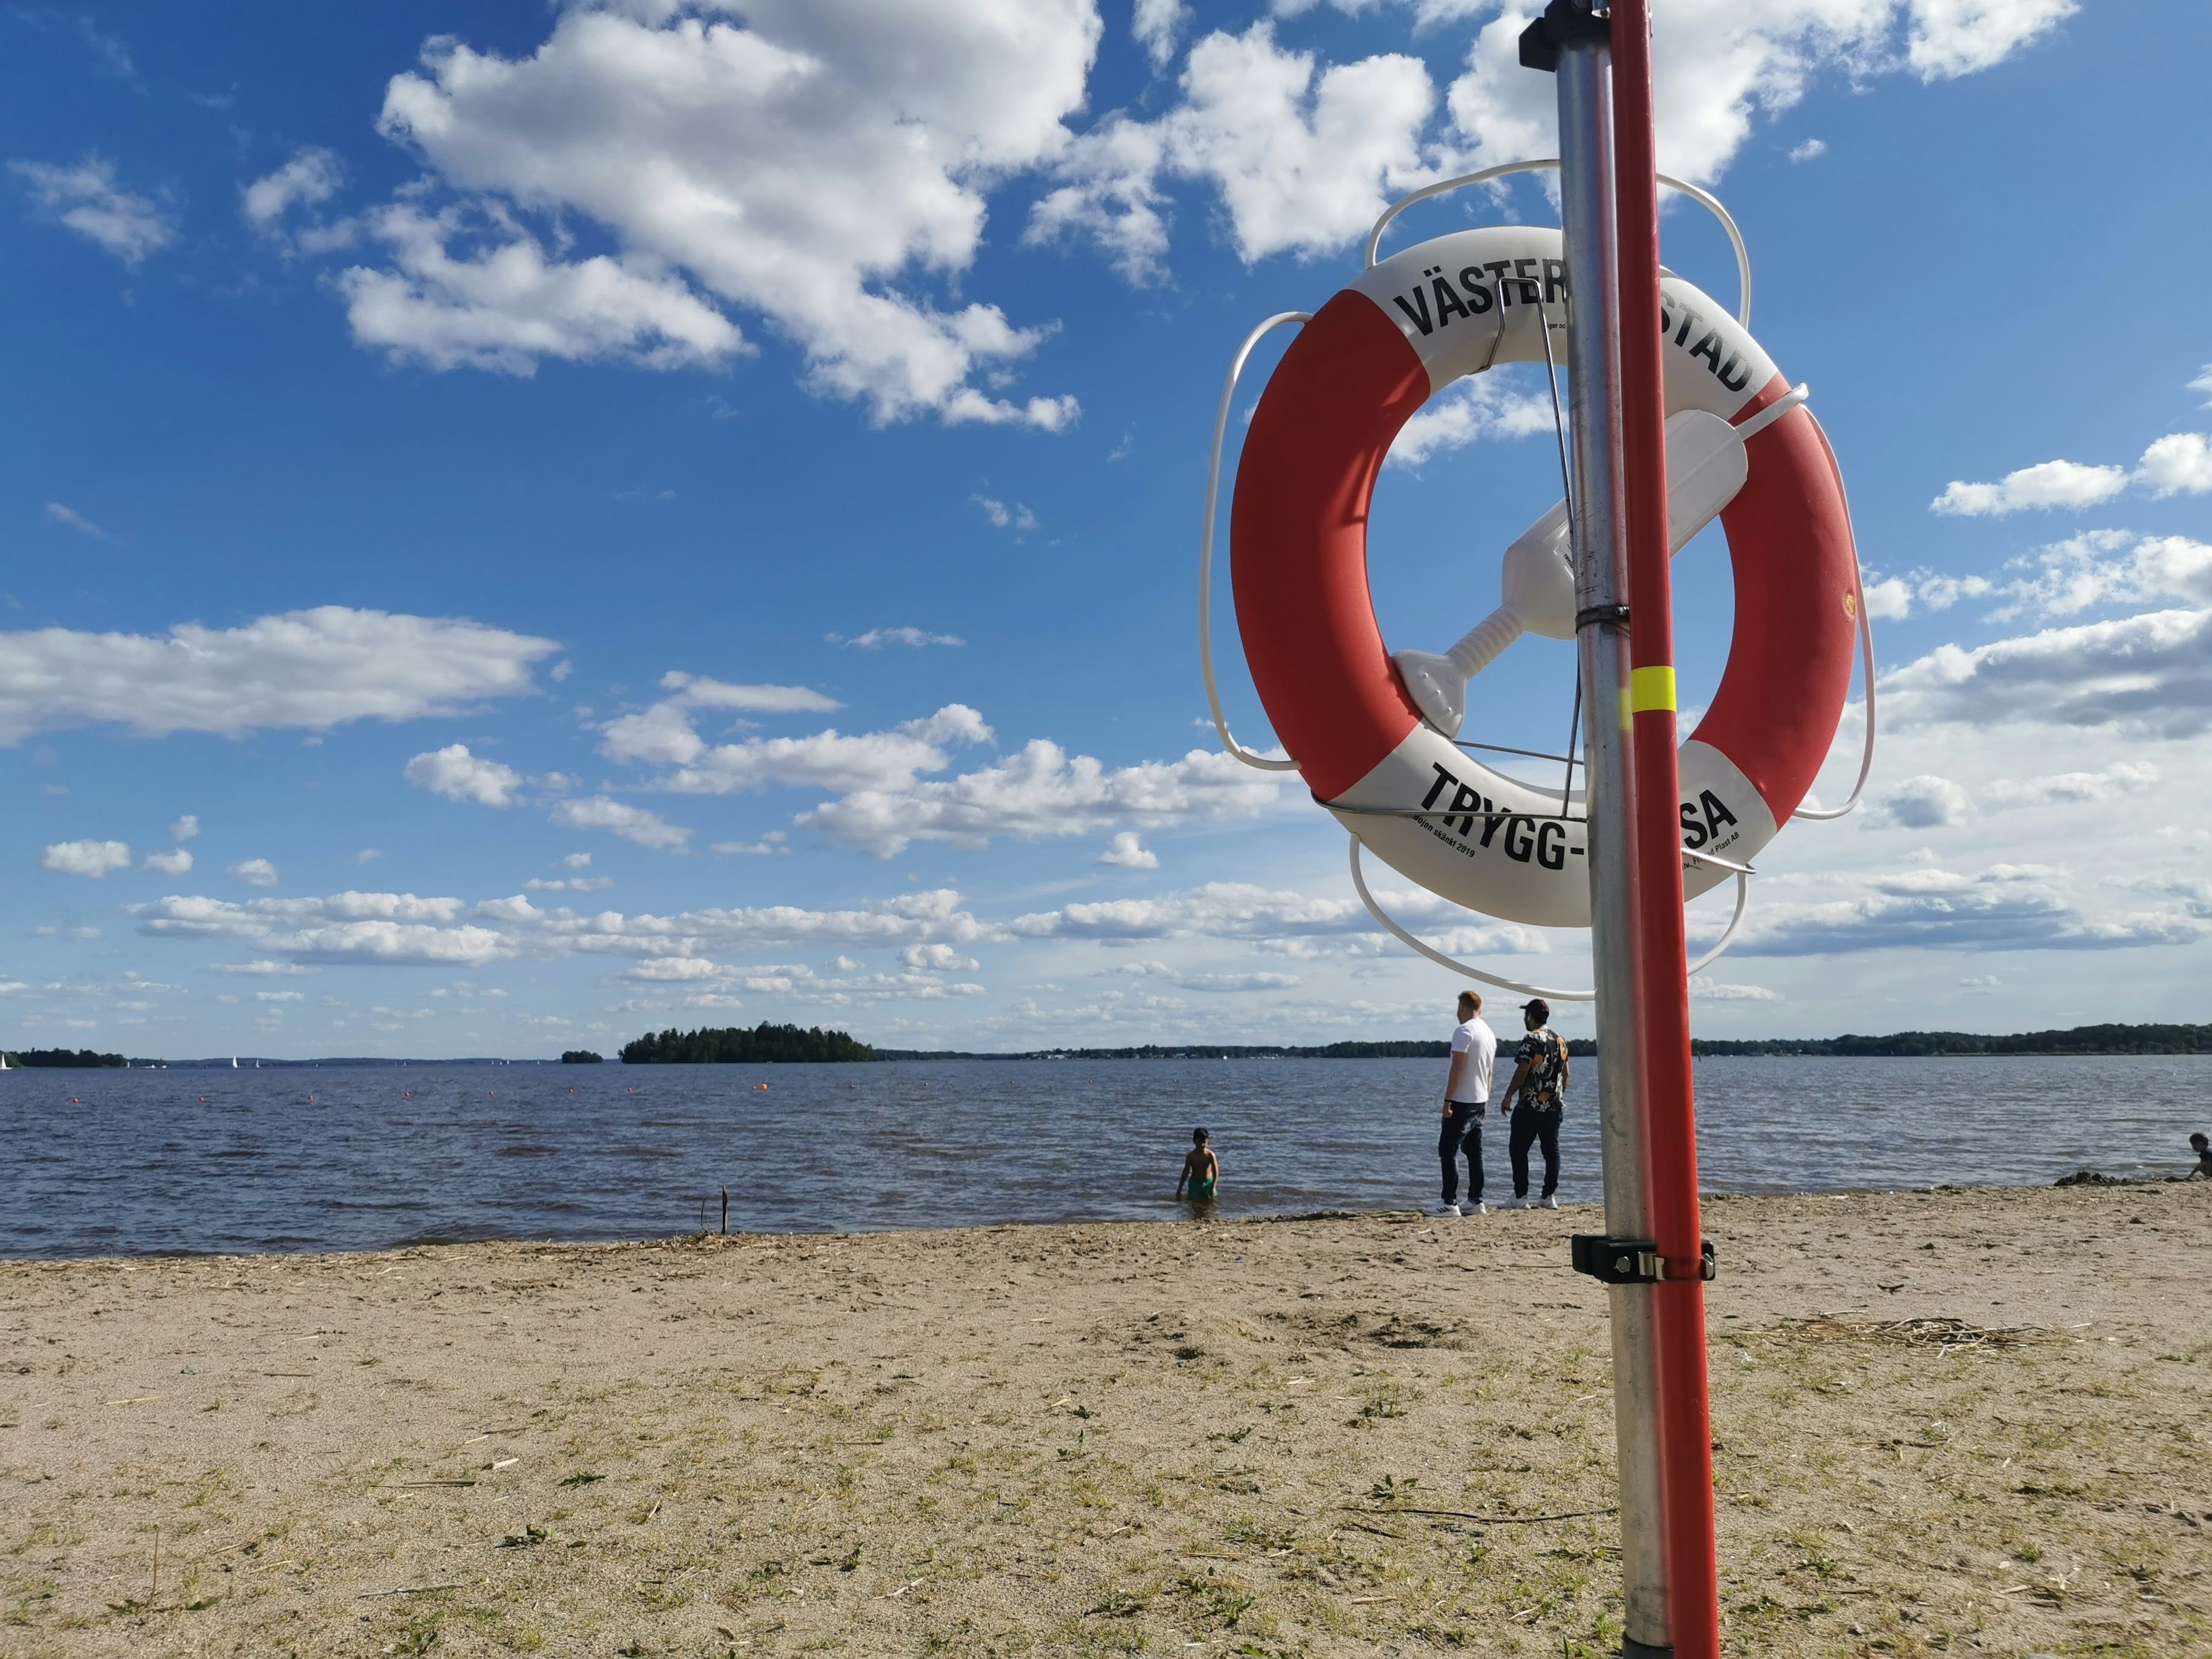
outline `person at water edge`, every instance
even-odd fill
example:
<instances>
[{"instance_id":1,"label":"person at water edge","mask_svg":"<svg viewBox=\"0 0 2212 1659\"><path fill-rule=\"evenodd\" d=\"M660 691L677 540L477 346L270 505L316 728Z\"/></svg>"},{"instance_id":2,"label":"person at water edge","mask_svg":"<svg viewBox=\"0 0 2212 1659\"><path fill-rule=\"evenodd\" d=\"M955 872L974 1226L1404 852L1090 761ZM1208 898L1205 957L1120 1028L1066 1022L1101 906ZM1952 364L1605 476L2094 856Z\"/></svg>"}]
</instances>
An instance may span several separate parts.
<instances>
[{"instance_id":1,"label":"person at water edge","mask_svg":"<svg viewBox=\"0 0 2212 1659\"><path fill-rule=\"evenodd\" d=\"M1209 1146L1209 1132L1202 1127L1193 1130L1194 1148L1186 1157L1177 1183L1176 1196L1180 1200L1187 1195L1193 1203L1209 1202L1215 1197L1219 1170L1218 1159Z\"/></svg>"},{"instance_id":2,"label":"person at water edge","mask_svg":"<svg viewBox=\"0 0 2212 1659\"><path fill-rule=\"evenodd\" d=\"M1527 1034L1516 1052L1516 1068L1500 1104L1501 1114L1510 1115L1509 1153L1514 1180L1514 1207L1527 1202L1529 1180L1528 1153L1532 1143L1540 1143L1545 1165L1545 1179L1538 1207L1555 1209L1559 1169L1558 1138L1570 1069L1566 1042L1548 1029L1548 1003L1539 998L1522 1006Z\"/></svg>"},{"instance_id":3,"label":"person at water edge","mask_svg":"<svg viewBox=\"0 0 2212 1659\"><path fill-rule=\"evenodd\" d=\"M2191 1133L2190 1144L2196 1158L2195 1168L2183 1179L2212 1181L2212 1142L2204 1132L2200 1131Z\"/></svg>"},{"instance_id":4,"label":"person at water edge","mask_svg":"<svg viewBox=\"0 0 2212 1659\"><path fill-rule=\"evenodd\" d=\"M1486 1108L1497 1048L1496 1035L1480 1017L1481 998L1473 991L1462 992L1456 1005L1458 1021L1451 1039L1451 1062L1445 1085L1438 1150L1442 1168L1442 1199L1432 1215L1485 1214L1480 1120ZM1457 1158L1463 1149L1468 1164L1468 1201L1463 1212L1458 1203Z\"/></svg>"}]
</instances>

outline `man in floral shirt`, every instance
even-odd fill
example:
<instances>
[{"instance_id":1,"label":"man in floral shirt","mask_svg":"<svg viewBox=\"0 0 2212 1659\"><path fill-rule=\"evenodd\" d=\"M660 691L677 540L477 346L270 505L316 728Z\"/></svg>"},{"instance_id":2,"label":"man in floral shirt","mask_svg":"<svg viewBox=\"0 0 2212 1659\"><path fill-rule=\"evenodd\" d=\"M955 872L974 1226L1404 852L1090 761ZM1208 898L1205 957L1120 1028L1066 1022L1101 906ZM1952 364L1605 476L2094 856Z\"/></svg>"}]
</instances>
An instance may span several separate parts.
<instances>
[{"instance_id":1,"label":"man in floral shirt","mask_svg":"<svg viewBox=\"0 0 2212 1659\"><path fill-rule=\"evenodd\" d=\"M1500 1111L1510 1116L1509 1150L1516 1192L1510 1207L1527 1202L1528 1186L1528 1152L1532 1143L1540 1143L1545 1164L1545 1182L1538 1206L1555 1210L1559 1166L1558 1138L1570 1069L1566 1042L1548 1029L1548 1004L1539 998L1522 1006L1527 1034L1516 1052L1516 1068L1500 1103Z\"/></svg>"}]
</instances>

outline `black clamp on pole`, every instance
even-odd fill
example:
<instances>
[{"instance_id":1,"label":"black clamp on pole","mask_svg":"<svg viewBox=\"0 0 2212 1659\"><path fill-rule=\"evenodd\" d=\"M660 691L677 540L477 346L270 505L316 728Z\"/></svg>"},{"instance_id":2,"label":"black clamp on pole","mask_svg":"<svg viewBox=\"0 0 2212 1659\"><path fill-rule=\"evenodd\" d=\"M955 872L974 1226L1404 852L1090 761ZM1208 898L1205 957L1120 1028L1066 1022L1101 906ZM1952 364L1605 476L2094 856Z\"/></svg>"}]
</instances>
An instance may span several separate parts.
<instances>
[{"instance_id":1,"label":"black clamp on pole","mask_svg":"<svg viewBox=\"0 0 2212 1659\"><path fill-rule=\"evenodd\" d=\"M1524 68L1555 73L1561 49L1591 41L1603 42L1609 40L1609 10L1600 0L1553 0L1519 37L1519 63Z\"/></svg>"},{"instance_id":2,"label":"black clamp on pole","mask_svg":"<svg viewBox=\"0 0 2212 1659\"><path fill-rule=\"evenodd\" d=\"M1630 607L1625 604L1615 603L1588 606L1578 611L1574 623L1577 633L1588 627L1628 628L1631 619Z\"/></svg>"},{"instance_id":3,"label":"black clamp on pole","mask_svg":"<svg viewBox=\"0 0 2212 1659\"><path fill-rule=\"evenodd\" d=\"M1689 1260L1661 1256L1655 1240L1595 1235L1574 1235L1571 1240L1571 1269L1608 1285L1655 1284L1666 1280L1711 1280L1717 1276L1717 1254L1711 1240L1703 1240L1700 1255Z\"/></svg>"}]
</instances>

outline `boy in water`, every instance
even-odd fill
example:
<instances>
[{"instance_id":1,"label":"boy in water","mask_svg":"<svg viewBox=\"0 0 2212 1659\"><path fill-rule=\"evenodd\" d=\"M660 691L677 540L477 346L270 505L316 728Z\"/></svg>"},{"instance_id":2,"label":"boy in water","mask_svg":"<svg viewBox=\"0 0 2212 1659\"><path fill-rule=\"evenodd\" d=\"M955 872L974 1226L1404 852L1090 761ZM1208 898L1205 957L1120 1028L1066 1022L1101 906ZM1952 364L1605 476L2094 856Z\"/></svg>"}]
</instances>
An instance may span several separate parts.
<instances>
[{"instance_id":1,"label":"boy in water","mask_svg":"<svg viewBox=\"0 0 2212 1659\"><path fill-rule=\"evenodd\" d=\"M1192 1203L1210 1203L1215 1196L1218 1174L1218 1160L1209 1146L1209 1132L1202 1127L1193 1130L1194 1149L1187 1155L1178 1178L1176 1195L1179 1200L1187 1194Z\"/></svg>"}]
</instances>

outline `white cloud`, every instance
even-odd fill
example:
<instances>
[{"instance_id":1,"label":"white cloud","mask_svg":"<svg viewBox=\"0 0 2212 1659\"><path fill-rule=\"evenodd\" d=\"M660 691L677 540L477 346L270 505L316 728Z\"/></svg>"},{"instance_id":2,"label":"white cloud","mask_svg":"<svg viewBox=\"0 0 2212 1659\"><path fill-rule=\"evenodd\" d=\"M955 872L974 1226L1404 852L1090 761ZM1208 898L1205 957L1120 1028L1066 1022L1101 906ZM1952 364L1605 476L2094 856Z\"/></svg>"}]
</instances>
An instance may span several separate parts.
<instances>
[{"instance_id":1,"label":"white cloud","mask_svg":"<svg viewBox=\"0 0 2212 1659\"><path fill-rule=\"evenodd\" d=\"M1431 177L1419 142L1437 100L1427 70L1418 58L1390 53L1322 69L1312 54L1279 47L1271 23L1261 20L1238 36L1216 31L1192 46L1181 82L1182 103L1155 122L1139 124L1116 112L1073 144L1054 167L1062 184L1035 205L1026 237L1038 242L1075 232L1097 240L1133 281L1156 276L1167 244L1166 207L1158 182L1162 174L1205 179L1220 193L1238 255L1248 264L1283 251L1311 256L1334 250L1364 232L1382 210L1389 194Z\"/></svg>"},{"instance_id":2,"label":"white cloud","mask_svg":"<svg viewBox=\"0 0 2212 1659\"><path fill-rule=\"evenodd\" d=\"M1885 717L1898 729L1942 720L1984 727L2015 719L2063 726L2115 726L2184 738L2212 728L2212 610L2172 610L2058 629L1967 648L1948 644L1885 678Z\"/></svg>"},{"instance_id":3,"label":"white cloud","mask_svg":"<svg viewBox=\"0 0 2212 1659\"><path fill-rule=\"evenodd\" d=\"M2212 492L2212 442L2200 433L2168 434L2146 447L2134 472L2115 465L2090 465L2059 459L2014 471L1995 484L1953 481L1930 507L1936 513L1966 516L2000 516L2030 508L2079 507L2112 499L2131 484L2146 485L2157 497Z\"/></svg>"},{"instance_id":4,"label":"white cloud","mask_svg":"<svg viewBox=\"0 0 2212 1659\"><path fill-rule=\"evenodd\" d=\"M1841 890L1838 896L1796 900L1770 896L1754 907L1734 951L1737 956L1796 957L1880 950L2096 950L2188 942L2205 936L2208 925L2185 902L2157 910L2091 920L2075 905L2066 870L2043 865L1996 864L1972 875L1927 866L1900 871L1827 878L1817 884Z\"/></svg>"},{"instance_id":5,"label":"white cloud","mask_svg":"<svg viewBox=\"0 0 2212 1659\"><path fill-rule=\"evenodd\" d=\"M981 967L979 961L961 953L949 945L935 944L906 945L900 952L900 958L908 967L929 971L974 971Z\"/></svg>"},{"instance_id":6,"label":"white cloud","mask_svg":"<svg viewBox=\"0 0 2212 1659\"><path fill-rule=\"evenodd\" d=\"M2073 11L2075 0L1663 0L1657 10L1653 50L1659 164L1663 172L1704 184L1715 180L1739 153L1759 117L1770 119L1796 105L1820 75L1832 70L1859 84L1878 74L1907 70L1926 83L1994 66ZM1480 31L1468 55L1467 71L1448 88L1456 171L1557 153L1555 87L1519 67L1516 41L1538 7L1516 0Z\"/></svg>"},{"instance_id":7,"label":"white cloud","mask_svg":"<svg viewBox=\"0 0 2212 1659\"><path fill-rule=\"evenodd\" d=\"M274 886L279 883L280 876L277 868L270 860L256 858L231 864L226 866L226 873L246 884L260 887Z\"/></svg>"},{"instance_id":8,"label":"white cloud","mask_svg":"<svg viewBox=\"0 0 2212 1659\"><path fill-rule=\"evenodd\" d=\"M1108 848L1098 855L1094 862L1104 866L1146 870L1158 868L1159 861L1156 854L1142 847L1137 831L1122 831L1115 835Z\"/></svg>"},{"instance_id":9,"label":"white cloud","mask_svg":"<svg viewBox=\"0 0 2212 1659\"><path fill-rule=\"evenodd\" d=\"M2099 771L2074 771L2022 780L1995 780L1985 793L1992 805L2006 807L2026 807L2109 800L2148 791L2160 781L2159 768L2148 762L2118 761Z\"/></svg>"},{"instance_id":10,"label":"white cloud","mask_svg":"<svg viewBox=\"0 0 2212 1659\"><path fill-rule=\"evenodd\" d=\"M181 842L197 837L200 833L200 824L196 814L184 814L175 820L169 828L169 835L173 841Z\"/></svg>"},{"instance_id":11,"label":"white cloud","mask_svg":"<svg viewBox=\"0 0 2212 1659\"><path fill-rule=\"evenodd\" d=\"M393 721L459 712L487 698L517 695L532 690L531 665L556 649L556 643L466 621L327 606L258 618L242 627L219 630L197 623L179 623L163 636L49 629L0 634L0 747L42 731L112 720L152 737L188 730L234 737L261 728L324 728L368 717Z\"/></svg>"},{"instance_id":12,"label":"white cloud","mask_svg":"<svg viewBox=\"0 0 2212 1659\"><path fill-rule=\"evenodd\" d=\"M28 161L13 161L11 170L28 182L41 208L57 216L60 222L135 269L149 254L170 245L177 234L177 216L173 203L130 192L117 183L113 164L94 154L70 167Z\"/></svg>"},{"instance_id":13,"label":"white cloud","mask_svg":"<svg viewBox=\"0 0 2212 1659\"><path fill-rule=\"evenodd\" d=\"M571 869L581 869L589 867L592 861L592 854L588 852L579 852L566 855L558 861L561 867Z\"/></svg>"},{"instance_id":14,"label":"white cloud","mask_svg":"<svg viewBox=\"0 0 2212 1659\"><path fill-rule=\"evenodd\" d=\"M888 629L873 629L860 635L848 638L835 634L825 635L828 642L866 650L878 650L889 645L899 645L914 647L934 646L957 647L966 644L963 639L951 635L930 633L909 625Z\"/></svg>"},{"instance_id":15,"label":"white cloud","mask_svg":"<svg viewBox=\"0 0 2212 1659\"><path fill-rule=\"evenodd\" d=\"M583 799L563 799L555 805L551 817L555 824L569 829L604 829L639 845L659 850L683 848L694 831L668 823L656 812L617 801L603 794Z\"/></svg>"},{"instance_id":16,"label":"white cloud","mask_svg":"<svg viewBox=\"0 0 2212 1659\"><path fill-rule=\"evenodd\" d=\"M466 745L457 743L439 750L413 756L402 770L406 782L453 801L471 801L490 807L503 808L514 805L526 781L523 775L500 763L472 755Z\"/></svg>"},{"instance_id":17,"label":"white cloud","mask_svg":"<svg viewBox=\"0 0 2212 1659\"><path fill-rule=\"evenodd\" d=\"M2149 484L2156 495L2163 497L2179 493L2198 494L2212 493L2212 443L2201 433L2178 433L2159 439L2148 447L2141 459L2137 478Z\"/></svg>"},{"instance_id":18,"label":"white cloud","mask_svg":"<svg viewBox=\"0 0 2212 1659\"><path fill-rule=\"evenodd\" d=\"M1117 945L1148 940L1200 938L1246 940L1264 945L1381 934L1357 897L1315 896L1239 883L1213 883L1151 898L1080 902L1018 917L1006 924L1005 932L1016 938L1085 939ZM1455 928L1442 948L1498 952L1542 951L1547 945L1540 933L1510 923ZM1468 913L1428 893L1378 891L1377 897L1401 920L1415 926L1442 924L1451 928Z\"/></svg>"},{"instance_id":19,"label":"white cloud","mask_svg":"<svg viewBox=\"0 0 2212 1659\"><path fill-rule=\"evenodd\" d=\"M112 872L128 868L131 861L131 851L126 842L79 840L53 843L46 846L40 861L44 869L98 879Z\"/></svg>"},{"instance_id":20,"label":"white cloud","mask_svg":"<svg viewBox=\"0 0 2212 1659\"><path fill-rule=\"evenodd\" d=\"M1756 985L1718 981L1709 974L1692 976L1687 983L1692 1000L1721 1001L1777 1001L1784 1000L1778 993Z\"/></svg>"},{"instance_id":21,"label":"white cloud","mask_svg":"<svg viewBox=\"0 0 2212 1659\"><path fill-rule=\"evenodd\" d=\"M750 842L732 841L712 843L709 850L719 855L745 856L771 856L788 854L790 850L785 832L777 831L766 834L760 841Z\"/></svg>"},{"instance_id":22,"label":"white cloud","mask_svg":"<svg viewBox=\"0 0 2212 1659\"><path fill-rule=\"evenodd\" d=\"M1911 586L1903 579L1891 578L1864 584L1864 598L1869 618L1878 621L1905 619L1910 615L1912 594Z\"/></svg>"},{"instance_id":23,"label":"white cloud","mask_svg":"<svg viewBox=\"0 0 2212 1659\"><path fill-rule=\"evenodd\" d=\"M1513 439L1554 432L1554 410L1548 394L1524 394L1515 392L1508 382L1510 368L1461 380L1424 405L1406 422L1393 442L1385 465L1408 468L1419 466L1434 455L1484 438Z\"/></svg>"},{"instance_id":24,"label":"white cloud","mask_svg":"<svg viewBox=\"0 0 2212 1659\"><path fill-rule=\"evenodd\" d=\"M359 849L350 856L350 861L358 866L381 860L385 855L380 849L369 848Z\"/></svg>"},{"instance_id":25,"label":"white cloud","mask_svg":"<svg viewBox=\"0 0 2212 1659\"><path fill-rule=\"evenodd\" d=\"M403 200L381 216L410 215L401 272L349 272L356 294L383 293L404 318L428 271L441 288L421 296L443 315L437 334L458 343L442 360L514 368L539 353L668 352L688 362L734 351L738 331L690 286L760 314L805 352L811 384L826 394L865 399L880 421L934 411L943 418L1065 427L1076 415L1073 398L996 399L970 384L975 376L1035 349L1044 331L1018 329L989 304L946 310L896 285L908 273L957 278L980 248L988 185L1057 153L1068 140L1061 118L1079 107L1100 25L1090 0L760 0L738 21L672 4L568 6L533 53L509 59L439 35L425 44L420 70L394 76L386 89L380 130L422 155L448 185L504 219L516 210L596 221L621 244L618 258L601 258L595 294L569 295L553 328L528 300L581 267L546 264L534 237L509 228L501 249L529 277L518 286L451 279L450 217L426 218Z\"/></svg>"},{"instance_id":26,"label":"white cloud","mask_svg":"<svg viewBox=\"0 0 2212 1659\"><path fill-rule=\"evenodd\" d=\"M843 706L836 700L809 688L783 685L731 684L672 671L661 678L662 688L678 693L679 701L690 707L735 709L766 713L830 713Z\"/></svg>"},{"instance_id":27,"label":"white cloud","mask_svg":"<svg viewBox=\"0 0 2212 1659\"><path fill-rule=\"evenodd\" d=\"M811 911L793 907L698 909L666 916L540 908L522 894L468 905L458 898L351 891L318 897L252 899L241 902L203 896L175 896L129 907L142 932L158 938L248 939L286 968L233 963L219 970L249 974L295 970L301 965L324 962L470 965L517 957L551 960L581 955L670 960L794 949L858 949L972 942L987 931L948 889L878 900L858 910ZM662 977L699 977L714 968L655 969Z\"/></svg>"},{"instance_id":28,"label":"white cloud","mask_svg":"<svg viewBox=\"0 0 2212 1659\"><path fill-rule=\"evenodd\" d=\"M1164 69L1175 55L1177 34L1188 18L1188 9L1182 0L1134 0L1132 19L1132 35L1145 50L1155 71Z\"/></svg>"},{"instance_id":29,"label":"white cloud","mask_svg":"<svg viewBox=\"0 0 2212 1659\"><path fill-rule=\"evenodd\" d=\"M106 541L112 539L102 527L64 504L50 501L44 505L44 514L50 522L62 525L94 539Z\"/></svg>"},{"instance_id":30,"label":"white cloud","mask_svg":"<svg viewBox=\"0 0 2212 1659\"><path fill-rule=\"evenodd\" d=\"M2014 581L2002 591L2022 605L2057 616L2074 615L2097 605L2116 602L2136 603L2178 599L2212 605L2212 545L2179 536L2139 538L2120 531L2089 531L2039 550L2036 574Z\"/></svg>"},{"instance_id":31,"label":"white cloud","mask_svg":"<svg viewBox=\"0 0 2212 1659\"><path fill-rule=\"evenodd\" d=\"M328 149L304 146L278 169L240 188L240 205L244 217L254 228L267 233L275 230L284 216L295 205L318 206L335 194L343 180L343 168L337 155Z\"/></svg>"},{"instance_id":32,"label":"white cloud","mask_svg":"<svg viewBox=\"0 0 2212 1659\"><path fill-rule=\"evenodd\" d=\"M1133 819L1152 826L1260 811L1279 799L1279 783L1217 751L1194 750L1176 763L1150 762L1111 770L1088 756L1070 756L1056 744L1038 738L999 763L948 780L862 787L799 816L793 823L880 857L894 856L914 840L944 841L970 847L982 847L994 836L1035 839L1091 834Z\"/></svg>"},{"instance_id":33,"label":"white cloud","mask_svg":"<svg viewBox=\"0 0 2212 1659\"><path fill-rule=\"evenodd\" d=\"M1198 974L1180 975L1176 982L1182 989L1220 993L1296 988L1304 982L1298 976L1275 972L1261 971L1239 974Z\"/></svg>"},{"instance_id":34,"label":"white cloud","mask_svg":"<svg viewBox=\"0 0 2212 1659\"><path fill-rule=\"evenodd\" d=\"M971 498L993 526L999 528L1010 528L1024 532L1038 529L1038 521L1030 508L1018 503L1011 504L981 495L976 495Z\"/></svg>"},{"instance_id":35,"label":"white cloud","mask_svg":"<svg viewBox=\"0 0 2212 1659\"><path fill-rule=\"evenodd\" d=\"M606 877L577 877L563 878L532 878L525 880L521 885L526 891L591 891L611 889L616 885L614 878Z\"/></svg>"},{"instance_id":36,"label":"white cloud","mask_svg":"<svg viewBox=\"0 0 2212 1659\"><path fill-rule=\"evenodd\" d=\"M2200 375L2188 383L2190 389L2205 393L2207 397L2207 407L2212 407L2212 364L2207 364Z\"/></svg>"},{"instance_id":37,"label":"white cloud","mask_svg":"<svg viewBox=\"0 0 2212 1659\"><path fill-rule=\"evenodd\" d=\"M305 1001L305 994L291 991L263 991L254 993L254 999L258 1003L272 1004L301 1003Z\"/></svg>"},{"instance_id":38,"label":"white cloud","mask_svg":"<svg viewBox=\"0 0 2212 1659\"><path fill-rule=\"evenodd\" d=\"M149 854L141 868L160 874L175 876L189 872L194 866L194 857L188 850L179 848L166 852Z\"/></svg>"},{"instance_id":39,"label":"white cloud","mask_svg":"<svg viewBox=\"0 0 2212 1659\"><path fill-rule=\"evenodd\" d=\"M1930 505L1933 512L1960 516L2001 516L2031 508L2077 507L2111 499L2124 489L2130 478L2126 470L2118 466L2088 465L2059 459L2015 471L1995 483L1953 481Z\"/></svg>"},{"instance_id":40,"label":"white cloud","mask_svg":"<svg viewBox=\"0 0 2212 1659\"><path fill-rule=\"evenodd\" d=\"M1972 811L1972 801L1966 790L1949 779L1929 774L1906 778L1873 805L1868 821L1870 825L1890 824L1915 830L1943 826L1962 822Z\"/></svg>"},{"instance_id":41,"label":"white cloud","mask_svg":"<svg viewBox=\"0 0 2212 1659\"><path fill-rule=\"evenodd\" d=\"M650 261L597 256L573 263L549 261L541 245L501 215L481 225L457 207L430 216L403 202L369 214L368 228L391 250L397 270L355 265L337 277L356 343L441 370L465 366L527 376L544 356L580 362L610 357L656 370L715 364L745 348L742 336L726 319ZM454 245L470 240L476 243L456 258Z\"/></svg>"},{"instance_id":42,"label":"white cloud","mask_svg":"<svg viewBox=\"0 0 2212 1659\"><path fill-rule=\"evenodd\" d=\"M1818 138L1811 138L1794 146L1788 151L1788 160L1795 164L1820 158L1825 155L1828 148L1825 141Z\"/></svg>"},{"instance_id":43,"label":"white cloud","mask_svg":"<svg viewBox=\"0 0 2212 1659\"><path fill-rule=\"evenodd\" d=\"M237 975L260 977L308 975L320 972L318 968L296 963L264 958L240 962L210 964L210 971Z\"/></svg>"},{"instance_id":44,"label":"white cloud","mask_svg":"<svg viewBox=\"0 0 2212 1659\"><path fill-rule=\"evenodd\" d=\"M615 761L674 768L653 781L651 787L676 793L725 793L762 790L775 785L845 792L908 788L918 773L941 770L951 763L947 745L988 743L994 735L975 710L961 704L948 705L925 719L906 722L892 731L847 735L832 728L799 738L750 738L710 746L691 723L700 683L682 685L676 696L606 724L601 751Z\"/></svg>"}]
</instances>

